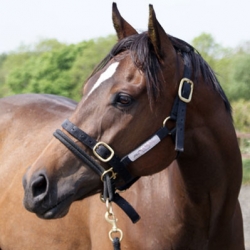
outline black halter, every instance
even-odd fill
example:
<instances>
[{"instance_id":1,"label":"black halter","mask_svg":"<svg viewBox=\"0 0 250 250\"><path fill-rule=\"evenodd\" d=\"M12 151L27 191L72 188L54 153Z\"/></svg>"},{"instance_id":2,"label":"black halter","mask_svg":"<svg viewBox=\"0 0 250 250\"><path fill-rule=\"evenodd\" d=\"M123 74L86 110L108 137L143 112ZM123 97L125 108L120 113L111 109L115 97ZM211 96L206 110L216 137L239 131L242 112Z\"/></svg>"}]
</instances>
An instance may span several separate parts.
<instances>
[{"instance_id":1,"label":"black halter","mask_svg":"<svg viewBox=\"0 0 250 250\"><path fill-rule=\"evenodd\" d=\"M98 142L68 120L63 122L62 127L72 136L84 145L92 150L95 157L99 160L110 165L112 167L107 170L100 165L61 130L56 130L53 135L59 140L83 162L99 175L104 184L103 193L103 199L115 202L119 206L120 206L133 222L136 223L140 218L137 213L130 204L119 195L115 190L124 191L140 178L138 177L133 177L126 168L129 164L145 154L163 140L166 136L171 135L175 143L175 149L178 153L184 151L184 136L185 126L186 104L190 102L192 98L193 88L193 82L189 79L191 75L191 67L186 62L184 70L184 77L180 82L178 94L175 99L170 116L169 116L163 121L163 125L155 134L130 153L121 159L117 156L112 148L104 142ZM176 121L176 126L170 130L165 126L168 120ZM116 181L117 175L122 178L125 184L120 187Z\"/></svg>"}]
</instances>

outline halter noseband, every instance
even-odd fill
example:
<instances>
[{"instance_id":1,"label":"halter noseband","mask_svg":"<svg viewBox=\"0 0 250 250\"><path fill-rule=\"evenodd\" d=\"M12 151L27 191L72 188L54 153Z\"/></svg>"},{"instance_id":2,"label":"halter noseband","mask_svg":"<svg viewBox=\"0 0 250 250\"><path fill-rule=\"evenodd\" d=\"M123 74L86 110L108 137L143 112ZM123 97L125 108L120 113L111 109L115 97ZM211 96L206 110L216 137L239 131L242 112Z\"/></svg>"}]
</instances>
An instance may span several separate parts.
<instances>
[{"instance_id":1,"label":"halter noseband","mask_svg":"<svg viewBox=\"0 0 250 250\"><path fill-rule=\"evenodd\" d=\"M103 199L115 202L119 206L120 206L133 222L136 223L140 218L140 217L130 204L115 191L117 190L122 191L128 188L141 177L132 177L127 168L129 164L145 154L163 140L166 136L171 135L175 142L175 149L178 153L184 151L184 136L185 126L186 104L190 102L192 98L193 89L194 83L190 80L191 72L191 66L187 65L187 61L184 56L185 67L184 70L184 77L181 81L179 87L178 94L175 99L170 116L169 116L163 121L163 125L156 133L134 150L124 157L122 159L118 157L110 146L104 142L99 142L97 141L68 120L65 120L62 125L63 129L67 131L72 136L84 145L92 150L95 157L99 160L110 165L112 167L107 170L100 165L61 130L57 129L53 135L59 140L76 156L100 176L104 184L103 193ZM168 120L176 121L176 126L170 130L165 126ZM120 187L116 182L117 175L122 178L125 184Z\"/></svg>"}]
</instances>

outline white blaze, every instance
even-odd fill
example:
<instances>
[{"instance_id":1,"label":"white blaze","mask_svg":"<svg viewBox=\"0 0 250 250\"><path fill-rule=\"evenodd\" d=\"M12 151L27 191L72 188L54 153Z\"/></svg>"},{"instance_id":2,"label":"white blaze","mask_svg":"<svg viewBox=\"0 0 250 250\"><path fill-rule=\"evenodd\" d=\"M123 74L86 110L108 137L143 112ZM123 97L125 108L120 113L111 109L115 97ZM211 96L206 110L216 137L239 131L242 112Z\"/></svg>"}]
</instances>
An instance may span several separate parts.
<instances>
[{"instance_id":1,"label":"white blaze","mask_svg":"<svg viewBox=\"0 0 250 250\"><path fill-rule=\"evenodd\" d=\"M119 62L116 62L112 64L106 69L106 71L101 74L99 78L94 85L88 94L88 96L96 89L105 81L113 76L113 75L116 71L116 69L119 64Z\"/></svg>"}]
</instances>

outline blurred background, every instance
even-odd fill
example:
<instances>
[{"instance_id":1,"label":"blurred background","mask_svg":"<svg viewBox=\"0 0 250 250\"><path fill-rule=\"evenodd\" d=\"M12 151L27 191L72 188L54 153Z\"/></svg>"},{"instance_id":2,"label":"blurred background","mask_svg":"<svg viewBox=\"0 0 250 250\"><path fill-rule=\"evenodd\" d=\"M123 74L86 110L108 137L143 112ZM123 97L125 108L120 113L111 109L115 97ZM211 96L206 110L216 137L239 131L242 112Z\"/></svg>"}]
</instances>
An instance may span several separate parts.
<instances>
[{"instance_id":1,"label":"blurred background","mask_svg":"<svg viewBox=\"0 0 250 250\"><path fill-rule=\"evenodd\" d=\"M93 0L89 1L79 0L0 0L0 97L29 92L54 94L68 97L78 101L81 97L81 91L85 81L95 67L106 55L116 42L116 38L111 18L112 0ZM243 209L244 216L250 220L250 209L249 198L250 189L246 188L250 181L250 29L249 0L212 0L208 1L196 0L153 0L149 2L144 0L117 0L118 7L123 17L139 31L147 30L148 14L148 3L153 4L158 19L166 32L193 45L211 66L217 74L218 78L232 105L234 121L243 158L243 192L248 194L247 198L241 198L241 202L247 202ZM250 243L250 222L244 226L249 228L245 239Z\"/></svg>"}]
</instances>

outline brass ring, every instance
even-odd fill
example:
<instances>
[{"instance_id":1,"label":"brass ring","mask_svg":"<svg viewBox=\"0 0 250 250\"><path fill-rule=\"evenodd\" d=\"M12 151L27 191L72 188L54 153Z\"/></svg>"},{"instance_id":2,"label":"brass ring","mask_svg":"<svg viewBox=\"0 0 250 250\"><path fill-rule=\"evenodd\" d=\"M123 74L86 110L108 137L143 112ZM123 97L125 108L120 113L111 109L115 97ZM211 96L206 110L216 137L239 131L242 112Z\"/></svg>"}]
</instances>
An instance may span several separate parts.
<instances>
[{"instance_id":1,"label":"brass ring","mask_svg":"<svg viewBox=\"0 0 250 250\"><path fill-rule=\"evenodd\" d=\"M101 180L103 183L103 179L106 174L110 172L111 172L111 174L110 178L112 179L116 179L116 175L117 175L113 170L112 166L111 168L103 172L101 176Z\"/></svg>"},{"instance_id":2,"label":"brass ring","mask_svg":"<svg viewBox=\"0 0 250 250\"><path fill-rule=\"evenodd\" d=\"M171 116L169 116L166 118L165 119L163 122L163 127L165 127L166 126L166 122L171 119Z\"/></svg>"},{"instance_id":3,"label":"brass ring","mask_svg":"<svg viewBox=\"0 0 250 250\"><path fill-rule=\"evenodd\" d=\"M111 229L113 230L110 230L109 235L110 240L113 242L112 234L115 233L120 233L119 241L121 242L123 238L123 233L121 229L117 228L115 230Z\"/></svg>"}]
</instances>

